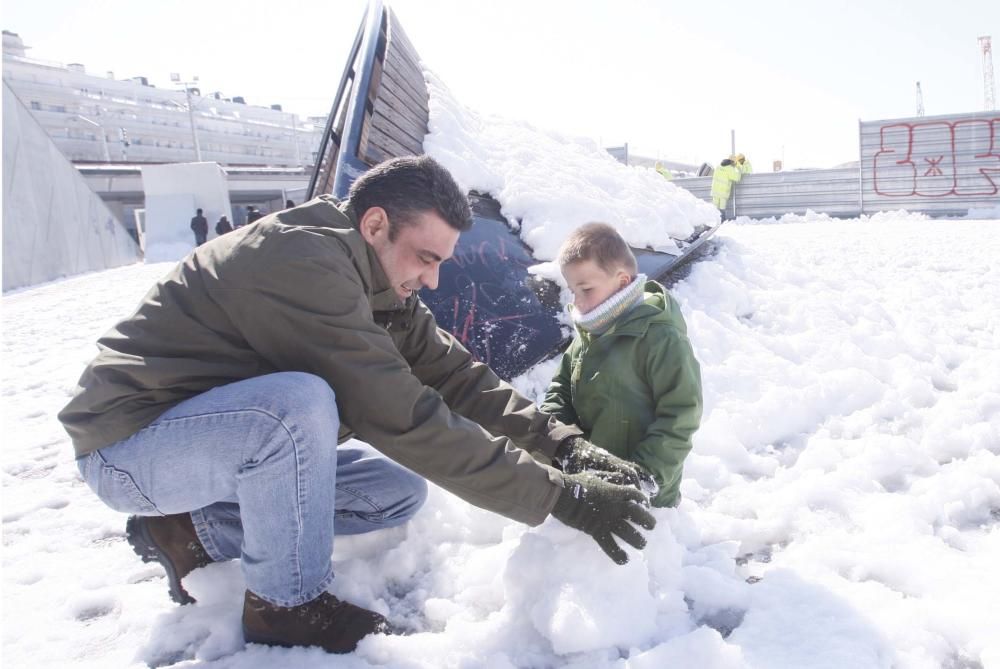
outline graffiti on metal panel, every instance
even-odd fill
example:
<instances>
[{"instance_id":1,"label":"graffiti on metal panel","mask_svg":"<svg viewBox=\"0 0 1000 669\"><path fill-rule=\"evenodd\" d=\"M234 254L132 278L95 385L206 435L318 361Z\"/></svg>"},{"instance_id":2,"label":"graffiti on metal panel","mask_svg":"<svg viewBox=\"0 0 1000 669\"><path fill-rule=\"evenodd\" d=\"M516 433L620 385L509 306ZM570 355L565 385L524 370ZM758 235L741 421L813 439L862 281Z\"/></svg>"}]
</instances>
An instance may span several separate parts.
<instances>
[{"instance_id":1,"label":"graffiti on metal panel","mask_svg":"<svg viewBox=\"0 0 1000 669\"><path fill-rule=\"evenodd\" d=\"M547 295L527 272L527 267L536 262L502 223L478 218L473 229L463 235L453 257L441 266L439 288L434 291L422 291L421 298L434 313L439 326L453 334L479 360L489 365L503 378L514 377L548 354L564 338L555 313L559 312L558 289L553 286L554 294Z\"/></svg>"},{"instance_id":2,"label":"graffiti on metal panel","mask_svg":"<svg viewBox=\"0 0 1000 669\"><path fill-rule=\"evenodd\" d=\"M877 194L890 197L986 196L1000 194L1000 118L963 120L954 122L932 121L913 123L895 123L883 126L880 130L880 147L874 157L873 168L874 189Z\"/></svg>"}]
</instances>

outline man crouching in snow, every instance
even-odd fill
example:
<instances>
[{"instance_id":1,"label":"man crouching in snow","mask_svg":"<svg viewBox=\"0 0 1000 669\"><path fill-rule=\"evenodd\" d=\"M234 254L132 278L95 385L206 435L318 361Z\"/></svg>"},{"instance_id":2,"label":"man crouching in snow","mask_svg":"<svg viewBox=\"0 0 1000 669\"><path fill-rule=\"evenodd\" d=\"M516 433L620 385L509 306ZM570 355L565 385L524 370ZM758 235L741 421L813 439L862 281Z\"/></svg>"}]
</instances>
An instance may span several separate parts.
<instances>
[{"instance_id":1,"label":"man crouching in snow","mask_svg":"<svg viewBox=\"0 0 1000 669\"><path fill-rule=\"evenodd\" d=\"M151 290L135 312L98 340L99 354L84 371L74 396L59 416L71 436L83 479L109 507L128 514L127 539L139 555L166 568L171 596L181 604L193 601L180 582L189 572L211 562L240 558L247 587L242 619L246 641L283 646L320 646L331 652L351 652L365 635L392 631L382 615L337 599L326 591L333 578L331 555L334 535L360 533L406 523L425 501L427 479L474 505L535 526L550 515L593 536L618 563L627 559L612 534L640 549L646 542L630 521L652 530L635 466L585 442L578 431L541 412L438 326L416 291L437 288L439 266L452 255L460 233L472 225L468 201L448 172L429 157L404 157L379 164L356 181L344 205L325 195L216 239L196 249ZM528 452L553 457L563 471L538 463ZM354 435L372 445L340 445Z\"/></svg>"}]
</instances>

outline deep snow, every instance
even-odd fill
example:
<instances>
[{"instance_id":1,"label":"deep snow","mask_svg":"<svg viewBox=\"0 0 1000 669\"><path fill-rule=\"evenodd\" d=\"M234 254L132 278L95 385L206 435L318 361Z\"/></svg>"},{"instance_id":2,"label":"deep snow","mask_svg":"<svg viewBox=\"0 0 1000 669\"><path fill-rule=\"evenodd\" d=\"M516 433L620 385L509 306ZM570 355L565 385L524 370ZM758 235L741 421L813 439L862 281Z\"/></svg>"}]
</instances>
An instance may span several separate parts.
<instances>
[{"instance_id":1,"label":"deep snow","mask_svg":"<svg viewBox=\"0 0 1000 669\"><path fill-rule=\"evenodd\" d=\"M680 509L656 511L659 522L648 547L623 568L610 563L592 540L551 520L533 529L478 510L435 488L420 514L404 529L337 542L335 593L423 630L409 637L370 637L351 657L333 658L316 650L244 648L238 627L243 584L237 563L212 565L186 581L200 603L178 608L168 600L162 569L139 562L123 539L125 517L106 508L80 482L67 438L55 418L103 331L130 311L168 265L139 265L76 277L3 296L3 655L7 666L133 666L179 662L176 666L584 667L1000 667L1000 635L993 610L1000 584L1000 221L937 221L900 213L847 222L809 216L722 226L713 247L671 289L683 309L704 377L707 411L687 465ZM543 389L556 363L549 361L516 382L532 396Z\"/></svg>"}]
</instances>

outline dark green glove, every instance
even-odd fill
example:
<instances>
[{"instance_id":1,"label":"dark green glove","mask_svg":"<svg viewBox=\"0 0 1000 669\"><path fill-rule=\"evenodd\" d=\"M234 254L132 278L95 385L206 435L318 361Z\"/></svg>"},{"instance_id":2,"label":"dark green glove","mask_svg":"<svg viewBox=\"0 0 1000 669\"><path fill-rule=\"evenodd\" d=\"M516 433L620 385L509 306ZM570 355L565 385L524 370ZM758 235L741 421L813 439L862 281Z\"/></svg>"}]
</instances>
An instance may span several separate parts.
<instances>
[{"instance_id":1,"label":"dark green glove","mask_svg":"<svg viewBox=\"0 0 1000 669\"><path fill-rule=\"evenodd\" d=\"M595 474L563 475L565 486L552 511L552 515L565 524L591 535L610 558L620 565L628 563L628 554L615 542L614 535L636 548L641 549L646 545L646 540L629 521L651 531L656 525L655 518L642 506L649 503L646 498L638 489L607 482Z\"/></svg>"},{"instance_id":2,"label":"dark green glove","mask_svg":"<svg viewBox=\"0 0 1000 669\"><path fill-rule=\"evenodd\" d=\"M656 485L654 479L642 467L618 457L580 437L569 437L560 444L555 453L556 460L560 465L563 472L567 474L576 474L589 470L611 473L615 476L601 475L606 480L611 480L622 485L628 485L640 490Z\"/></svg>"}]
</instances>

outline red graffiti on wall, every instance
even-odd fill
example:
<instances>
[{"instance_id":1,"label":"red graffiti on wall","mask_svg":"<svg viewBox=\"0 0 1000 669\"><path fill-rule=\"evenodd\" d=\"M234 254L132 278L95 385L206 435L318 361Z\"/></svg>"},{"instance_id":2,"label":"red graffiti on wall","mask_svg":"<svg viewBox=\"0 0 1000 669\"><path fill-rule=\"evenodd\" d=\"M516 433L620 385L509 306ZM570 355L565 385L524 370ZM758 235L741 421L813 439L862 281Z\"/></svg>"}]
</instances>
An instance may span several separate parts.
<instances>
[{"instance_id":1,"label":"red graffiti on wall","mask_svg":"<svg viewBox=\"0 0 1000 669\"><path fill-rule=\"evenodd\" d=\"M880 147L873 160L874 189L877 194L890 197L986 196L1000 194L1000 118L962 120L953 122L935 121L916 123L896 123L882 126L880 130Z\"/></svg>"}]
</instances>

